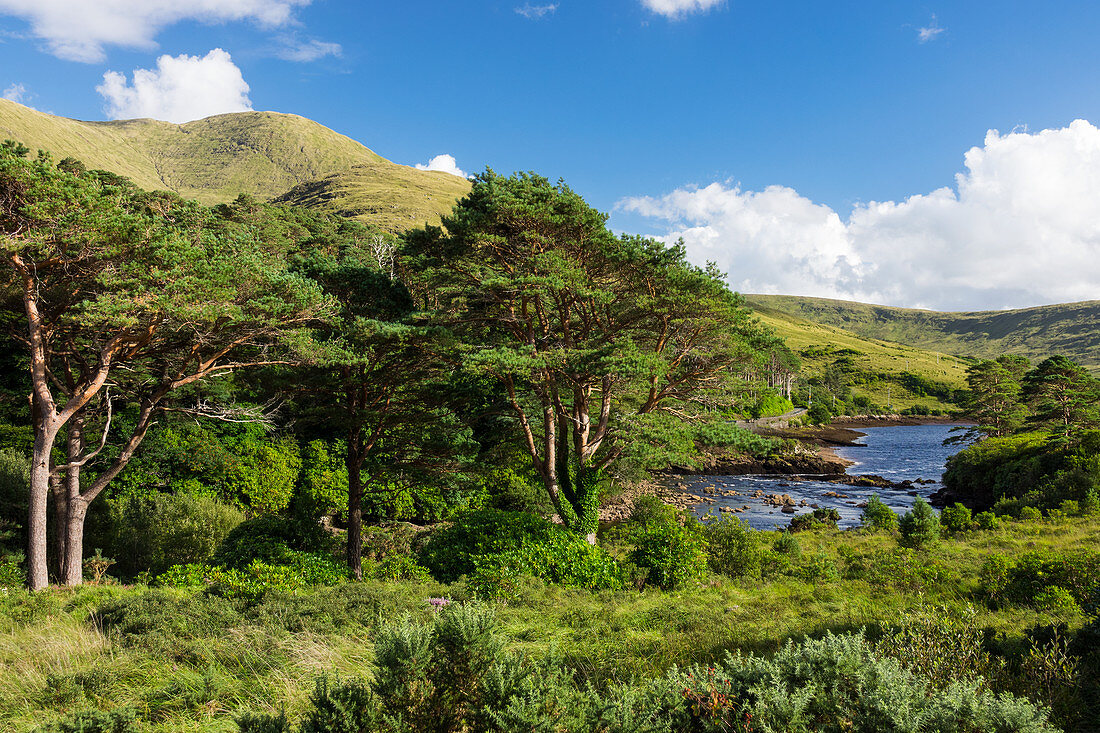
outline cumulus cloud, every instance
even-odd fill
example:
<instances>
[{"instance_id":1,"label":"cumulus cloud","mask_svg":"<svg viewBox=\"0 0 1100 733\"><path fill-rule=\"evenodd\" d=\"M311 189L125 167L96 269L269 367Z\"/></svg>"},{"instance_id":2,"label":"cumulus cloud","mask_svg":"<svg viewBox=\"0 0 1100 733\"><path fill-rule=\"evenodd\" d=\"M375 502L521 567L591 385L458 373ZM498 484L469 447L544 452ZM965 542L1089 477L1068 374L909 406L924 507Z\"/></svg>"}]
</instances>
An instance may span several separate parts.
<instances>
[{"instance_id":1,"label":"cumulus cloud","mask_svg":"<svg viewBox=\"0 0 1100 733\"><path fill-rule=\"evenodd\" d=\"M251 110L252 106L248 96L249 88L240 71L226 51L216 47L203 57L184 55L175 57L164 55L158 58L156 70L138 69L133 72L133 79L131 84L123 73L109 71L104 74L103 81L96 89L107 101L105 112L113 119L125 119L146 117L180 123L218 114Z\"/></svg>"},{"instance_id":2,"label":"cumulus cloud","mask_svg":"<svg viewBox=\"0 0 1100 733\"><path fill-rule=\"evenodd\" d=\"M17 17L27 21L33 34L45 41L50 51L61 58L89 63L105 60L104 47L110 45L132 48L150 49L155 47L155 37L163 28L182 21L213 23L248 20L267 28L283 26L292 20L294 7L308 5L310 0L0 0L0 13Z\"/></svg>"},{"instance_id":3,"label":"cumulus cloud","mask_svg":"<svg viewBox=\"0 0 1100 733\"><path fill-rule=\"evenodd\" d=\"M446 154L441 154L434 157L426 164L415 164L416 169L427 171L440 171L464 178L469 178L468 174L460 169L457 165L456 159L452 155Z\"/></svg>"},{"instance_id":4,"label":"cumulus cloud","mask_svg":"<svg viewBox=\"0 0 1100 733\"><path fill-rule=\"evenodd\" d=\"M315 39L304 41L294 37L285 35L278 38L280 45L275 54L279 58L290 61L299 62L310 62L328 56L340 57L344 51L339 43L326 42Z\"/></svg>"},{"instance_id":5,"label":"cumulus cloud","mask_svg":"<svg viewBox=\"0 0 1100 733\"><path fill-rule=\"evenodd\" d=\"M1066 127L1034 133L989 131L982 146L968 151L954 185L902 200L856 205L846 220L826 206L813 202L787 187L773 186L757 193L721 183L677 190L664 196L624 199L617 207L665 222L668 241L683 237L694 262L714 261L729 274L730 285L743 292L780 293L847 298L904 306L944 309L993 309L1097 298L1100 293L1100 223L1095 203L1100 197L1100 129L1081 119Z\"/></svg>"},{"instance_id":6,"label":"cumulus cloud","mask_svg":"<svg viewBox=\"0 0 1100 733\"><path fill-rule=\"evenodd\" d=\"M655 13L674 19L681 18L691 13L704 12L714 8L723 2L723 0L641 0L643 6Z\"/></svg>"},{"instance_id":7,"label":"cumulus cloud","mask_svg":"<svg viewBox=\"0 0 1100 733\"><path fill-rule=\"evenodd\" d=\"M20 83L14 83L3 90L2 97L7 100L22 104L26 104L31 96L25 86Z\"/></svg>"},{"instance_id":8,"label":"cumulus cloud","mask_svg":"<svg viewBox=\"0 0 1100 733\"><path fill-rule=\"evenodd\" d=\"M527 2L525 5L515 8L515 12L529 19L537 20L555 12L559 8L557 3L542 5L533 5Z\"/></svg>"},{"instance_id":9,"label":"cumulus cloud","mask_svg":"<svg viewBox=\"0 0 1100 733\"><path fill-rule=\"evenodd\" d=\"M934 40L946 30L938 25L936 18L933 14L932 20L929 26L921 27L917 29L918 36L918 40L921 44Z\"/></svg>"}]
</instances>

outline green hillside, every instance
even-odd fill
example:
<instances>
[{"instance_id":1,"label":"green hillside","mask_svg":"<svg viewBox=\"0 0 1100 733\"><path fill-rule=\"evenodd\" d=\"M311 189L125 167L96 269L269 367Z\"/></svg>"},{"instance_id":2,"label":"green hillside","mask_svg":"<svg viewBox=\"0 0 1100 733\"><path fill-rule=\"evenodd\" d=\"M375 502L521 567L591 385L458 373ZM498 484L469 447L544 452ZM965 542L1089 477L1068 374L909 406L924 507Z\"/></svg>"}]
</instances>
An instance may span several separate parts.
<instances>
[{"instance_id":1,"label":"green hillside","mask_svg":"<svg viewBox=\"0 0 1100 733\"><path fill-rule=\"evenodd\" d=\"M1062 354L1086 366L1094 372L1100 371L1100 301L1088 301L1004 311L964 312L944 312L899 308L820 298L772 295L748 295L747 299L753 306L773 314L786 313L817 323L834 326L864 337L907 344L935 351L979 358L993 358L1002 354L1019 354L1037 361L1053 354Z\"/></svg>"},{"instance_id":2,"label":"green hillside","mask_svg":"<svg viewBox=\"0 0 1100 733\"><path fill-rule=\"evenodd\" d=\"M359 143L301 116L269 112L248 112L220 115L180 125L148 119L89 123L46 114L0 98L0 139L15 139L34 149L47 149L57 158L71 156L81 160L90 168L102 168L128 177L143 189L170 190L207 204L229 201L242 193L269 200L299 185L345 172L354 184L331 191L325 200L341 210L358 212L357 218L395 230L438 220L469 187L469 183L448 174L422 171L388 161Z\"/></svg>"},{"instance_id":3,"label":"green hillside","mask_svg":"<svg viewBox=\"0 0 1100 733\"><path fill-rule=\"evenodd\" d=\"M360 164L317 180L302 183L274 200L279 203L285 203L320 209L337 215L358 219L390 231L403 231L427 222L438 224L442 215L450 212L456 200L467 194L471 188L471 182L447 173L422 171L392 164L381 159L377 162Z\"/></svg>"},{"instance_id":4,"label":"green hillside","mask_svg":"<svg viewBox=\"0 0 1100 733\"><path fill-rule=\"evenodd\" d=\"M945 397L947 392L966 388L965 374L967 362L963 359L910 346L863 337L842 329L818 323L753 304L753 309L762 322L773 329L802 360L801 377L821 376L830 369L843 375L855 394L867 396L876 404L898 411L918 405L940 409L956 409Z\"/></svg>"}]
</instances>

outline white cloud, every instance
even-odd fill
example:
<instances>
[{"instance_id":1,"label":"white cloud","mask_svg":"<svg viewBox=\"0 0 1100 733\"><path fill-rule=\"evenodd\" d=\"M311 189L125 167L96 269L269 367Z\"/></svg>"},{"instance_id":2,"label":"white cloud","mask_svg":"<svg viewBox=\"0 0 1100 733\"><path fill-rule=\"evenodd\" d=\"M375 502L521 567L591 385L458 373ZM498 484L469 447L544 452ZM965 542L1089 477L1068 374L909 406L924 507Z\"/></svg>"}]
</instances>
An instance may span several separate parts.
<instances>
[{"instance_id":1,"label":"white cloud","mask_svg":"<svg viewBox=\"0 0 1100 733\"><path fill-rule=\"evenodd\" d=\"M95 88L107 101L105 110L111 119L125 119L146 117L180 123L218 114L251 110L252 106L248 96L249 88L240 71L226 51L216 47L203 57L183 55L176 57L165 55L158 58L156 70L138 69L133 72L133 83L129 84L124 74L113 71L105 72L102 84Z\"/></svg>"},{"instance_id":2,"label":"white cloud","mask_svg":"<svg viewBox=\"0 0 1100 733\"><path fill-rule=\"evenodd\" d=\"M303 41L292 36L280 36L278 40L280 45L275 54L280 59L297 62L311 62L329 55L337 57L341 57L343 50L339 43L326 42L315 39Z\"/></svg>"},{"instance_id":3,"label":"white cloud","mask_svg":"<svg viewBox=\"0 0 1100 733\"><path fill-rule=\"evenodd\" d=\"M312 0L0 0L0 13L18 17L28 22L34 35L44 40L52 53L62 58L84 62L99 62L105 59L104 46L112 45L132 48L155 49L155 38L161 29L182 21L213 23L247 20L255 22L264 27L279 27L291 22L294 8L309 4Z\"/></svg>"},{"instance_id":4,"label":"white cloud","mask_svg":"<svg viewBox=\"0 0 1100 733\"><path fill-rule=\"evenodd\" d=\"M459 168L454 157L448 154L441 154L434 157L426 164L416 164L415 168L419 170L430 171L440 171L464 178L469 178L468 174Z\"/></svg>"},{"instance_id":5,"label":"white cloud","mask_svg":"<svg viewBox=\"0 0 1100 733\"><path fill-rule=\"evenodd\" d=\"M680 18L692 13L707 11L721 4L724 0L641 0L643 6L655 13L674 19Z\"/></svg>"},{"instance_id":6,"label":"white cloud","mask_svg":"<svg viewBox=\"0 0 1100 733\"><path fill-rule=\"evenodd\" d=\"M557 3L542 5L533 5L527 2L525 5L515 8L515 12L529 19L537 20L555 12L559 8Z\"/></svg>"},{"instance_id":7,"label":"white cloud","mask_svg":"<svg viewBox=\"0 0 1100 733\"><path fill-rule=\"evenodd\" d=\"M2 97L7 100L26 105L31 96L25 86L20 83L14 83L3 90Z\"/></svg>"},{"instance_id":8,"label":"white cloud","mask_svg":"<svg viewBox=\"0 0 1100 733\"><path fill-rule=\"evenodd\" d=\"M787 187L773 186L756 193L716 182L703 188L684 188L663 196L626 199L617 208L667 222L669 240L683 236L693 262L714 261L729 274L730 285L743 292L782 293L858 299L895 305L944 309L992 309L1096 298L1100 293L1100 218L1096 214L1096 201L1100 200L1100 129L1079 119L1067 127L1035 133L989 131L983 145L965 153L965 172L956 175L955 185L900 201L872 202L854 207L846 222L829 207L816 204Z\"/></svg>"},{"instance_id":9,"label":"white cloud","mask_svg":"<svg viewBox=\"0 0 1100 733\"><path fill-rule=\"evenodd\" d=\"M918 41L923 44L936 39L940 35L945 32L946 29L939 26L934 14L930 25L925 27L921 27L917 29L918 37Z\"/></svg>"}]
</instances>

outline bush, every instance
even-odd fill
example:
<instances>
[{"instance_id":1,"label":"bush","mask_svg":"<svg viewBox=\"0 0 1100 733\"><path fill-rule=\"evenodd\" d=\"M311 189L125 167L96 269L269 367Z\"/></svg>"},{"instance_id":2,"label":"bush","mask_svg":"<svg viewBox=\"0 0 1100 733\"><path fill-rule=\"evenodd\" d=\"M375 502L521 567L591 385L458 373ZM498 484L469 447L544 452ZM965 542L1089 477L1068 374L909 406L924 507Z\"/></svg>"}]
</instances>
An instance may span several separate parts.
<instances>
[{"instance_id":1,"label":"bush","mask_svg":"<svg viewBox=\"0 0 1100 733\"><path fill-rule=\"evenodd\" d=\"M146 570L155 575L162 573L172 566L207 562L219 546L245 518L240 511L211 497L184 493L175 495L128 496L109 502L108 552L118 560L116 571L122 578L131 578Z\"/></svg>"},{"instance_id":2,"label":"bush","mask_svg":"<svg viewBox=\"0 0 1100 733\"><path fill-rule=\"evenodd\" d=\"M1034 607L1045 612L1058 615L1067 615L1080 613L1081 609L1073 594L1067 589L1055 585L1044 589L1035 595L1033 603Z\"/></svg>"},{"instance_id":3,"label":"bush","mask_svg":"<svg viewBox=\"0 0 1100 733\"><path fill-rule=\"evenodd\" d=\"M708 564L706 544L700 524L692 518L686 516L683 524L675 520L662 522L656 521L648 523L634 538L635 547L630 556L631 562L647 571L645 583L668 590L689 582L701 580L706 576Z\"/></svg>"},{"instance_id":4,"label":"bush","mask_svg":"<svg viewBox=\"0 0 1100 733\"><path fill-rule=\"evenodd\" d=\"M987 560L981 572L981 591L990 598L1013 604L1024 605L1038 605L1040 596L1046 591L1055 587L1060 588L1048 600L1055 601L1062 591L1067 592L1080 607L1089 607L1100 602L1100 552L1084 550L1076 552L1060 554L1048 551L1035 551L1024 554L1014 564L997 557Z\"/></svg>"},{"instance_id":5,"label":"bush","mask_svg":"<svg viewBox=\"0 0 1100 733\"><path fill-rule=\"evenodd\" d=\"M1018 519L1023 522L1036 522L1042 520L1042 513L1038 508L1030 506L1023 506L1018 513Z\"/></svg>"},{"instance_id":6,"label":"bush","mask_svg":"<svg viewBox=\"0 0 1100 733\"><path fill-rule=\"evenodd\" d=\"M789 532L794 533L820 527L829 527L836 528L840 519L840 515L838 510L830 508L819 508L810 513L799 515L793 518L790 522L788 528Z\"/></svg>"},{"instance_id":7,"label":"bush","mask_svg":"<svg viewBox=\"0 0 1100 733\"><path fill-rule=\"evenodd\" d=\"M78 711L55 723L38 728L36 733L135 733L140 730L136 717L136 712L131 708L119 708L108 712L92 709Z\"/></svg>"},{"instance_id":8,"label":"bush","mask_svg":"<svg viewBox=\"0 0 1100 733\"><path fill-rule=\"evenodd\" d=\"M973 527L973 521L971 510L959 503L955 503L954 505L944 508L940 516L940 522L943 528L952 533L958 533L970 531Z\"/></svg>"},{"instance_id":9,"label":"bush","mask_svg":"<svg viewBox=\"0 0 1100 733\"><path fill-rule=\"evenodd\" d=\"M25 583L25 573L22 565L24 557L21 553L15 554L0 555L0 589L13 588L17 588L22 587Z\"/></svg>"},{"instance_id":10,"label":"bush","mask_svg":"<svg viewBox=\"0 0 1100 733\"><path fill-rule=\"evenodd\" d=\"M1092 516L1100 513L1100 496L1095 488L1088 491L1080 503L1081 514L1085 516Z\"/></svg>"},{"instance_id":11,"label":"bush","mask_svg":"<svg viewBox=\"0 0 1100 733\"><path fill-rule=\"evenodd\" d=\"M898 517L895 511L882 502L877 494L872 494L867 503L861 515L861 522L863 526L873 530L892 532L897 528Z\"/></svg>"},{"instance_id":12,"label":"bush","mask_svg":"<svg viewBox=\"0 0 1100 733\"><path fill-rule=\"evenodd\" d=\"M788 531L779 532L773 543L773 550L778 554L792 558L798 558L801 554L801 546L796 537Z\"/></svg>"},{"instance_id":13,"label":"bush","mask_svg":"<svg viewBox=\"0 0 1100 733\"><path fill-rule=\"evenodd\" d=\"M704 525L704 533L708 562L712 571L732 578L742 576L759 577L761 573L761 563L763 555L763 548L760 533L756 532L736 518L725 518Z\"/></svg>"},{"instance_id":14,"label":"bush","mask_svg":"<svg viewBox=\"0 0 1100 733\"><path fill-rule=\"evenodd\" d=\"M990 511L983 511L974 516L974 520L977 527L983 530L992 530L998 528L999 522L997 515Z\"/></svg>"},{"instance_id":15,"label":"bush","mask_svg":"<svg viewBox=\"0 0 1100 733\"><path fill-rule=\"evenodd\" d=\"M770 658L728 655L722 664L709 667L695 666L677 674L683 688L685 712L694 725L685 720L675 730L864 731L982 731L1054 733L1044 712L1024 700L1006 694L994 695L975 682L958 681L942 691L893 660L879 658L862 635L827 636L788 644Z\"/></svg>"},{"instance_id":16,"label":"bush","mask_svg":"<svg viewBox=\"0 0 1100 733\"><path fill-rule=\"evenodd\" d=\"M331 548L332 539L318 523L309 517L287 518L265 513L247 520L231 530L215 551L211 559L214 564L232 568L246 568L255 560L273 564L282 564L291 561L294 551L324 555Z\"/></svg>"},{"instance_id":17,"label":"bush","mask_svg":"<svg viewBox=\"0 0 1100 733\"><path fill-rule=\"evenodd\" d=\"M30 477L30 462L27 457L13 450L0 448L0 558L7 552L15 553L26 547L25 536L21 528L27 517Z\"/></svg>"},{"instance_id":18,"label":"bush","mask_svg":"<svg viewBox=\"0 0 1100 733\"><path fill-rule=\"evenodd\" d=\"M433 534L418 555L420 562L440 582L453 582L463 575L472 576L478 572L484 577L503 572L507 575L530 575L550 583L592 589L615 589L621 587L621 572L614 560L602 549L587 542L585 538L561 526L530 514L489 509L461 514L453 524Z\"/></svg>"},{"instance_id":19,"label":"bush","mask_svg":"<svg viewBox=\"0 0 1100 733\"><path fill-rule=\"evenodd\" d=\"M932 507L919 496L915 501L911 510L902 517L899 523L899 527L901 535L900 541L903 546L914 548L920 548L932 545L940 538L940 521Z\"/></svg>"}]
</instances>

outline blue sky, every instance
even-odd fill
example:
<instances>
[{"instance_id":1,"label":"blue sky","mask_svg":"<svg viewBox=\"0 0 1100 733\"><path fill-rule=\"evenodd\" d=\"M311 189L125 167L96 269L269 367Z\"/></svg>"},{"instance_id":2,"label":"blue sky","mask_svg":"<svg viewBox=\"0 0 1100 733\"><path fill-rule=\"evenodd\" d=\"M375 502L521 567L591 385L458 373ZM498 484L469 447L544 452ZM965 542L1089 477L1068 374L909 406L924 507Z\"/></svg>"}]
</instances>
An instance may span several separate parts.
<instances>
[{"instance_id":1,"label":"blue sky","mask_svg":"<svg viewBox=\"0 0 1100 733\"><path fill-rule=\"evenodd\" d=\"M393 161L412 165L448 153L464 171L528 169L565 180L625 230L686 239L695 259L716 259L738 289L840 296L942 308L1008 307L1100 296L1100 228L1079 210L1058 211L1057 200L1091 196L1100 135L1094 126L1071 128L1073 120L1100 121L1100 4L1081 2L751 2L744 0L561 0L554 2L337 2L333 0L114 0L98 3L51 0L0 0L0 90L37 109L79 119L106 119L112 110L159 109L132 80L136 69L160 71L159 56L204 58L215 48L227 53L210 75L196 74L187 97L221 97L195 92L194 84L222 84L219 74L237 68L225 104L302 114L358 140ZM1038 174L1044 183L1040 210L1019 206L1020 195ZM1040 244L1054 252L1038 282L1026 259ZM979 239L961 280L944 274ZM943 186L956 194L937 214L927 198ZM963 156L976 147L983 170L969 169ZM1022 218L1007 233L987 231L1014 217ZM961 172L974 190L968 199L955 176ZM189 100L164 108L186 116ZM890 212L869 207L869 201L897 204ZM1013 270L982 283L991 268ZM114 87L104 90L107 71L117 72ZM988 191L1008 189L997 201ZM899 261L896 249L914 250Z\"/></svg>"}]
</instances>

